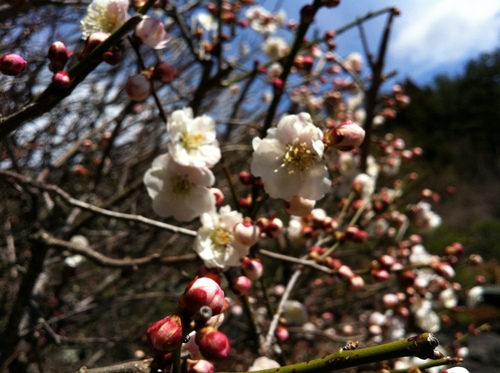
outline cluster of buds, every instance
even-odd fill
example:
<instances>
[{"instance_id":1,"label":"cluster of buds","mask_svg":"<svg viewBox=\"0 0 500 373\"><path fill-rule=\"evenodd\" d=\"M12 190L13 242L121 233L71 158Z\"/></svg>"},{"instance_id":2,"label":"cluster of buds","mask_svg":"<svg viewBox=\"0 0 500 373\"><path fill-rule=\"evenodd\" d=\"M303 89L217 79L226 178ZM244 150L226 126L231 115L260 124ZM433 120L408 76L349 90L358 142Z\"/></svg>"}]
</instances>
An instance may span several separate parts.
<instances>
[{"instance_id":1,"label":"cluster of buds","mask_svg":"<svg viewBox=\"0 0 500 373\"><path fill-rule=\"evenodd\" d=\"M223 313L229 308L229 303L224 297L224 293L220 286L218 276L209 274L205 277L198 277L188 284L184 292L180 297L178 310L170 315L150 325L147 331L147 336L149 344L156 354L152 366L160 368L169 363L172 357L171 352L181 348L182 343L189 340L190 336L194 336L195 346L189 347L191 355L199 360L187 360L188 372L214 372L213 364L206 360L222 360L228 356L230 349L230 342L226 335L216 329L223 320Z\"/></svg>"},{"instance_id":2,"label":"cluster of buds","mask_svg":"<svg viewBox=\"0 0 500 373\"><path fill-rule=\"evenodd\" d=\"M352 289L359 290L363 289L365 285L364 279L359 275L355 273L350 267L341 261L341 260L330 255L324 257L329 249L324 247L314 246L310 248L308 255L311 259L319 261L320 260L337 275L340 279L348 284Z\"/></svg>"}]
</instances>

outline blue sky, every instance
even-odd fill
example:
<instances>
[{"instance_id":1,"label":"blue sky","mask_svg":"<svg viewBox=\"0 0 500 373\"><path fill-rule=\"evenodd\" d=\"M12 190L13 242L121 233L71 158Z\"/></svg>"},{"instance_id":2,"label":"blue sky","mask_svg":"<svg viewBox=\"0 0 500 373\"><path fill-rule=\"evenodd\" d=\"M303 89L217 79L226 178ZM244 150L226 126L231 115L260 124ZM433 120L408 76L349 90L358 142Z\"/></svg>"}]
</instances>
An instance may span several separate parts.
<instances>
[{"instance_id":1,"label":"blue sky","mask_svg":"<svg viewBox=\"0 0 500 373\"><path fill-rule=\"evenodd\" d=\"M438 73L453 76L462 72L467 61L478 56L481 52L491 52L500 46L500 0L341 0L341 4L336 8L329 9L323 8L319 11L313 26L322 30L335 29L368 12L393 5L401 9L401 15L395 19L387 60L387 71L398 70L397 80L402 80L407 76L421 84L430 84ZM362 52L358 31L354 30L338 37L338 52L342 57L353 51ZM376 52L383 25L386 20L382 17L365 25L372 51ZM283 0L282 5L288 17L298 19L298 12L302 6L312 2L305 0ZM268 1L266 6L271 6L272 1Z\"/></svg>"}]
</instances>

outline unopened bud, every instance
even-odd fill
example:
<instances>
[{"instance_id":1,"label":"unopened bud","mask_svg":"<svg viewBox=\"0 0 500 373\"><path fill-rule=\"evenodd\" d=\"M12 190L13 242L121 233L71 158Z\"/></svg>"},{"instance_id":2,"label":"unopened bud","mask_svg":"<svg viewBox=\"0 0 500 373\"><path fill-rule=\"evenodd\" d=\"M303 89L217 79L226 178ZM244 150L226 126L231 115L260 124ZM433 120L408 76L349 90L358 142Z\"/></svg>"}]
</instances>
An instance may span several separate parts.
<instances>
[{"instance_id":1,"label":"unopened bud","mask_svg":"<svg viewBox=\"0 0 500 373\"><path fill-rule=\"evenodd\" d=\"M260 260L255 258L245 258L241 264L241 268L244 274L251 280L255 280L260 279L263 273L263 266Z\"/></svg>"},{"instance_id":2,"label":"unopened bud","mask_svg":"<svg viewBox=\"0 0 500 373\"><path fill-rule=\"evenodd\" d=\"M146 99L151 93L152 89L151 81L144 74L138 74L128 78L125 88L127 94L131 100L136 101L142 101Z\"/></svg>"},{"instance_id":3,"label":"unopened bud","mask_svg":"<svg viewBox=\"0 0 500 373\"><path fill-rule=\"evenodd\" d=\"M259 240L261 233L259 226L253 224L251 220L244 220L244 221L236 224L233 229L233 232L236 240L243 245L249 247L255 244Z\"/></svg>"},{"instance_id":4,"label":"unopened bud","mask_svg":"<svg viewBox=\"0 0 500 373\"><path fill-rule=\"evenodd\" d=\"M362 277L358 275L355 275L349 279L349 283L353 289L354 288L356 290L361 290L364 288L365 284L365 283Z\"/></svg>"},{"instance_id":5,"label":"unopened bud","mask_svg":"<svg viewBox=\"0 0 500 373\"><path fill-rule=\"evenodd\" d=\"M60 88L64 88L65 89L70 87L71 81L68 72L64 71L57 71L53 76L52 80L53 84Z\"/></svg>"},{"instance_id":6,"label":"unopened bud","mask_svg":"<svg viewBox=\"0 0 500 373\"><path fill-rule=\"evenodd\" d=\"M207 306L211 308L214 316L224 311L225 305L224 293L220 286L213 279L206 277L202 277L194 280L187 286L185 292L182 294L179 302L181 310L186 310L190 316L196 314L202 306Z\"/></svg>"},{"instance_id":7,"label":"unopened bud","mask_svg":"<svg viewBox=\"0 0 500 373\"><path fill-rule=\"evenodd\" d=\"M152 73L152 79L160 81L164 83L168 83L170 82L177 77L178 73L178 72L172 65L167 62L163 61L159 61L155 66Z\"/></svg>"},{"instance_id":8,"label":"unopened bud","mask_svg":"<svg viewBox=\"0 0 500 373\"><path fill-rule=\"evenodd\" d=\"M251 281L248 277L244 276L238 276L231 281L231 288L236 295L243 295L247 294L250 290L252 285Z\"/></svg>"},{"instance_id":9,"label":"unopened bud","mask_svg":"<svg viewBox=\"0 0 500 373\"><path fill-rule=\"evenodd\" d=\"M20 74L25 68L27 63L22 57L18 55L13 53L9 53L1 56L0 59L0 72L5 75L16 76Z\"/></svg>"},{"instance_id":10,"label":"unopened bud","mask_svg":"<svg viewBox=\"0 0 500 373\"><path fill-rule=\"evenodd\" d=\"M104 32L96 32L91 34L90 34L87 38L85 42L84 48L80 54L77 56L81 59L85 58L87 55L91 53L93 49L94 49L105 40L109 37L110 33Z\"/></svg>"},{"instance_id":11,"label":"unopened bud","mask_svg":"<svg viewBox=\"0 0 500 373\"><path fill-rule=\"evenodd\" d=\"M302 217L308 215L313 209L315 205L316 201L314 200L307 199L297 195L294 195L289 202L286 201L284 202L285 206L285 210L291 215L298 216Z\"/></svg>"},{"instance_id":12,"label":"unopened bud","mask_svg":"<svg viewBox=\"0 0 500 373\"><path fill-rule=\"evenodd\" d=\"M214 196L215 198L215 203L216 207L217 207L221 206L224 200L224 195L222 191L219 188L215 188L213 187L209 189Z\"/></svg>"},{"instance_id":13,"label":"unopened bud","mask_svg":"<svg viewBox=\"0 0 500 373\"><path fill-rule=\"evenodd\" d=\"M215 372L215 368L213 364L212 363L208 361L203 359L199 360L195 360L187 359L186 362L187 373L213 373Z\"/></svg>"},{"instance_id":14,"label":"unopened bud","mask_svg":"<svg viewBox=\"0 0 500 373\"><path fill-rule=\"evenodd\" d=\"M354 149L360 146L364 140L365 134L364 129L354 122L346 121L334 128L325 132L325 143L331 146L333 146L342 151L349 151Z\"/></svg>"},{"instance_id":15,"label":"unopened bud","mask_svg":"<svg viewBox=\"0 0 500 373\"><path fill-rule=\"evenodd\" d=\"M286 341L289 337L289 332L287 328L283 326L278 326L275 332L275 335L278 341L282 342Z\"/></svg>"},{"instance_id":16,"label":"unopened bud","mask_svg":"<svg viewBox=\"0 0 500 373\"><path fill-rule=\"evenodd\" d=\"M308 4L308 5L303 6L301 10L300 11L300 19L301 23L305 24L309 24L313 22L316 11L313 5Z\"/></svg>"},{"instance_id":17,"label":"unopened bud","mask_svg":"<svg viewBox=\"0 0 500 373\"><path fill-rule=\"evenodd\" d=\"M196 341L204 358L217 361L225 359L229 355L230 349L230 344L229 340L225 334L212 327L205 327L197 331L196 336Z\"/></svg>"},{"instance_id":18,"label":"unopened bud","mask_svg":"<svg viewBox=\"0 0 500 373\"><path fill-rule=\"evenodd\" d=\"M170 352L174 350L182 344L183 334L182 317L175 313L150 325L147 331L148 341L151 347L156 351L165 353L166 352Z\"/></svg>"},{"instance_id":19,"label":"unopened bud","mask_svg":"<svg viewBox=\"0 0 500 373\"><path fill-rule=\"evenodd\" d=\"M56 41L49 47L48 56L50 61L49 68L51 71L55 73L64 69L64 67L69 59L71 55L68 51L64 43L60 41Z\"/></svg>"}]
</instances>

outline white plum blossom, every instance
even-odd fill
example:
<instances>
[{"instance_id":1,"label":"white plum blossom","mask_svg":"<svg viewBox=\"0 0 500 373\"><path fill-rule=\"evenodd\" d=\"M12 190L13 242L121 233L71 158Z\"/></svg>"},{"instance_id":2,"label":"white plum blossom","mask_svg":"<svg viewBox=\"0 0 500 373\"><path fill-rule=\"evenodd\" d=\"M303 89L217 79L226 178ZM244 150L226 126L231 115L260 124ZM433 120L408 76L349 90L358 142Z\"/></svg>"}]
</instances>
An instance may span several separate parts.
<instances>
[{"instance_id":1,"label":"white plum blossom","mask_svg":"<svg viewBox=\"0 0 500 373\"><path fill-rule=\"evenodd\" d=\"M269 57L273 59L276 58L285 56L288 50L288 44L283 38L279 37L268 37L262 46L262 51Z\"/></svg>"},{"instance_id":2,"label":"white plum blossom","mask_svg":"<svg viewBox=\"0 0 500 373\"><path fill-rule=\"evenodd\" d=\"M208 187L212 186L215 180L213 173L206 167L197 167L187 166L179 164L173 160L170 154L166 154L158 157L154 160L151 168L147 170L144 176L143 181L147 188L148 193L153 201L153 210L159 215L163 217L169 217L171 216L180 221L190 221L204 213L215 210L215 197Z\"/></svg>"},{"instance_id":3,"label":"white plum blossom","mask_svg":"<svg viewBox=\"0 0 500 373\"><path fill-rule=\"evenodd\" d=\"M427 202L422 201L417 204L412 206L411 207L411 212L413 215L415 224L419 227L431 230L436 228L440 226L442 221L441 217L433 211L431 204Z\"/></svg>"},{"instance_id":4,"label":"white plum blossom","mask_svg":"<svg viewBox=\"0 0 500 373\"><path fill-rule=\"evenodd\" d=\"M271 34L275 32L285 21L286 17L284 11L280 11L275 15L259 5L254 5L248 9L245 13L245 17L249 20L251 28L260 33L265 34Z\"/></svg>"},{"instance_id":5,"label":"white plum blossom","mask_svg":"<svg viewBox=\"0 0 500 373\"><path fill-rule=\"evenodd\" d=\"M280 364L277 362L264 356L261 356L256 359L253 363L253 365L249 368L249 372L262 370L267 369L280 368Z\"/></svg>"},{"instance_id":6,"label":"white plum blossom","mask_svg":"<svg viewBox=\"0 0 500 373\"><path fill-rule=\"evenodd\" d=\"M432 304L429 300L425 299L420 299L415 302L411 307L412 312L415 320L415 324L421 329L433 333L439 331L441 327L441 322L439 317L436 312L432 308Z\"/></svg>"},{"instance_id":7,"label":"white plum blossom","mask_svg":"<svg viewBox=\"0 0 500 373\"><path fill-rule=\"evenodd\" d=\"M251 166L251 171L254 176L261 177L266 191L273 198L280 198L289 202L295 195L306 199L313 200L320 200L332 185L328 177L327 169L323 160L324 145L322 131L313 124L309 113L301 113L297 115L287 115L281 118L276 128L269 129L265 139L254 138L252 144L254 151Z\"/></svg>"},{"instance_id":8,"label":"white plum blossom","mask_svg":"<svg viewBox=\"0 0 500 373\"><path fill-rule=\"evenodd\" d=\"M243 222L243 218L242 214L236 211L232 211L230 205L220 207L219 214L214 211L202 214L201 219L202 226L199 229L194 245L194 249L198 254L208 268L219 268L224 270L234 266L239 266L241 257L248 255L248 246L244 245L237 240L234 234L234 227L238 224Z\"/></svg>"},{"instance_id":9,"label":"white plum blossom","mask_svg":"<svg viewBox=\"0 0 500 373\"><path fill-rule=\"evenodd\" d=\"M169 150L174 160L182 165L200 167L212 167L221 159L221 152L216 137L216 125L214 120L208 116L204 115L193 118L193 112L191 108L185 108L173 112L167 123L167 130L170 134L171 140L169 144Z\"/></svg>"},{"instance_id":10,"label":"white plum blossom","mask_svg":"<svg viewBox=\"0 0 500 373\"><path fill-rule=\"evenodd\" d=\"M88 7L87 14L81 22L81 29L84 40L91 34L97 32L104 32L111 33L115 31L128 20L129 16L128 14L129 0L94 0Z\"/></svg>"}]
</instances>

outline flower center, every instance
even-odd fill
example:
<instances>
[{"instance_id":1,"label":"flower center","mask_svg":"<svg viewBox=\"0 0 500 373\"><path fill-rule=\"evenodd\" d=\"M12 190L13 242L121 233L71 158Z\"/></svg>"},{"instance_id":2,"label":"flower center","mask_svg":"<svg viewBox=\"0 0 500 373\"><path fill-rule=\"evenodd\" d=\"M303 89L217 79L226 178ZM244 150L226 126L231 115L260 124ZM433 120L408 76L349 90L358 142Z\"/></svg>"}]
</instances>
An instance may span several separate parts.
<instances>
[{"instance_id":1,"label":"flower center","mask_svg":"<svg viewBox=\"0 0 500 373\"><path fill-rule=\"evenodd\" d=\"M309 167L314 160L316 156L308 147L307 143L304 142L302 143L287 144L287 150L284 157L283 161L283 165L287 168L289 174L293 174L297 171L303 171L309 168Z\"/></svg>"},{"instance_id":2,"label":"flower center","mask_svg":"<svg viewBox=\"0 0 500 373\"><path fill-rule=\"evenodd\" d=\"M183 196L189 194L189 193L194 185L191 181L186 178L176 175L178 176L173 177L171 181L172 183L172 187L171 189L173 194Z\"/></svg>"},{"instance_id":3,"label":"flower center","mask_svg":"<svg viewBox=\"0 0 500 373\"><path fill-rule=\"evenodd\" d=\"M223 227L217 227L215 228L214 228L210 231L209 236L211 240L216 246L220 246L224 247L231 243L234 239L234 236L231 234L232 233Z\"/></svg>"},{"instance_id":4,"label":"flower center","mask_svg":"<svg viewBox=\"0 0 500 373\"><path fill-rule=\"evenodd\" d=\"M199 132L197 133L187 133L187 132L181 134L181 140L185 149L189 151L198 149L202 144L204 138L204 134Z\"/></svg>"}]
</instances>

